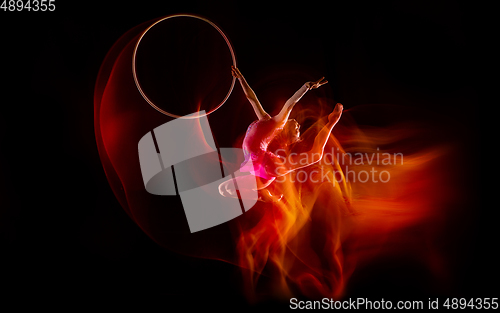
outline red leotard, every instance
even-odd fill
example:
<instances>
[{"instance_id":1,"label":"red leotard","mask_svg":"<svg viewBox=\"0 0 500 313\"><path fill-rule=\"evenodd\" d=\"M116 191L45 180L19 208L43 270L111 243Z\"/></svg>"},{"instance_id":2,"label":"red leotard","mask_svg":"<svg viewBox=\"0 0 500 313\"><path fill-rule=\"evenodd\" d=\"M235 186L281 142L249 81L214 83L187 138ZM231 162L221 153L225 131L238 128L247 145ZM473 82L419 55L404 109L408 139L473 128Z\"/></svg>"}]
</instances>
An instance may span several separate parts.
<instances>
[{"instance_id":1,"label":"red leotard","mask_svg":"<svg viewBox=\"0 0 500 313\"><path fill-rule=\"evenodd\" d=\"M276 123L269 115L268 118L263 119L252 122L249 126L242 144L245 160L241 166L240 171L245 172L249 172L254 175L267 179L271 179L277 177L276 173L273 173L274 164L278 161L281 162L283 161L275 154L267 150L268 145L283 128L284 127L276 127ZM250 160L252 161L252 165L246 164Z\"/></svg>"}]
</instances>

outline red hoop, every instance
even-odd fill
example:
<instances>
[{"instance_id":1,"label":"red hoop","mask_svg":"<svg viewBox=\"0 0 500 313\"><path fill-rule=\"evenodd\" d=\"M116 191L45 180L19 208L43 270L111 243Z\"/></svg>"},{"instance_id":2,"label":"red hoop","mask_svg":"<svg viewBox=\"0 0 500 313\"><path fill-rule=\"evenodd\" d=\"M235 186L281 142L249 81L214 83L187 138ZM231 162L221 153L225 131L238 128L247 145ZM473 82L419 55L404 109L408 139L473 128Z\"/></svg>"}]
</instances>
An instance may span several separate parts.
<instances>
[{"instance_id":1,"label":"red hoop","mask_svg":"<svg viewBox=\"0 0 500 313\"><path fill-rule=\"evenodd\" d=\"M177 15L172 15L162 18L154 23L150 26L142 33L135 46L133 54L132 63L132 71L134 80L137 87L143 98L155 109L161 113L171 117L178 118L185 118L189 119L198 118L205 116L212 113L222 106L226 101L230 95L232 91L235 84L236 79L233 75L233 77L231 85L227 94L220 104L210 111L203 114L191 114L188 116L179 116L166 111L162 109L157 106L147 97L142 88L137 77L136 70L136 56L139 45L142 39L149 30L157 24L163 21L171 18L180 17L190 17L198 19L204 21L208 23L216 29L222 36L226 42L231 54L233 64L236 68L236 60L232 46L227 37L222 31L219 27L209 20L199 16L187 14L175 14Z\"/></svg>"}]
</instances>

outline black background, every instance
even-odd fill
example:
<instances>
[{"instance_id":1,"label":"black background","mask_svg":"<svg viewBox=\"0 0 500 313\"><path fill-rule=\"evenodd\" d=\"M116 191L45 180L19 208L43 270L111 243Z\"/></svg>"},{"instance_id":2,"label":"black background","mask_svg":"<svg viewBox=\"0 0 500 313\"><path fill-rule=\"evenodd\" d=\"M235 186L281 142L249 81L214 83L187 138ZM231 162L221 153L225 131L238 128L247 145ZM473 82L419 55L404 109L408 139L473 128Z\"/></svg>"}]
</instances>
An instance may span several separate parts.
<instances>
[{"instance_id":1,"label":"black background","mask_svg":"<svg viewBox=\"0 0 500 313\"><path fill-rule=\"evenodd\" d=\"M493 256L496 249L492 207L479 194L479 125L477 77L477 67L480 57L476 23L486 9L455 1L368 2L312 1L272 3L268 1L231 2L143 1L137 2L108 1L96 2L56 1L56 12L0 12L2 80L2 94L0 119L2 208L0 218L2 278L5 299L14 296L29 302L38 297L56 303L61 299L70 299L76 305L100 299L112 299L121 304L136 300L160 300L165 311L173 305L218 307L231 306L238 311L248 306L240 290L242 283L238 269L222 262L190 258L175 254L158 246L143 233L121 208L106 180L95 142L93 119L93 93L98 70L108 50L123 33L142 22L175 13L196 13L211 19L227 33L234 46L240 67L250 81L258 79L259 69L278 64L304 66L313 73L326 76L334 99L348 108L371 103L386 103L415 107L443 120L443 125L463 147L463 172L456 177L462 177L470 194L451 222L457 240L450 249L455 257L453 286L443 295L429 294L426 289L432 282L408 261L373 265L360 271L349 286L347 296L356 297L426 299L431 296L480 297L498 296L498 287L494 288L498 274ZM261 308L287 308L287 303L268 302L259 304ZM465 228L460 225L464 217L470 221Z\"/></svg>"}]
</instances>

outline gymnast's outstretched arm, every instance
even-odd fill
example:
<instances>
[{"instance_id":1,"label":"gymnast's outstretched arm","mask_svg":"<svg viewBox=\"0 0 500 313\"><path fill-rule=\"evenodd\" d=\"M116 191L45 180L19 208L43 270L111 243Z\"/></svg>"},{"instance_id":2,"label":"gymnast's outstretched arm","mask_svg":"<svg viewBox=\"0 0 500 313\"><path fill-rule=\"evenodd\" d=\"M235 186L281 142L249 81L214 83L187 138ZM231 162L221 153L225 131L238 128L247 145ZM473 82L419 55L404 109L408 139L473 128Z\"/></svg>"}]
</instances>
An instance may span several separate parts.
<instances>
[{"instance_id":1,"label":"gymnast's outstretched arm","mask_svg":"<svg viewBox=\"0 0 500 313\"><path fill-rule=\"evenodd\" d=\"M240 83L247 98L251 104L259 120L270 118L269 114L264 110L257 97L253 90L251 88L246 81L244 77L241 73L238 68L232 66L232 75L238 79Z\"/></svg>"},{"instance_id":2,"label":"gymnast's outstretched arm","mask_svg":"<svg viewBox=\"0 0 500 313\"><path fill-rule=\"evenodd\" d=\"M302 97L308 90L315 89L327 83L329 81L324 80L324 76L318 80L314 82L306 82L291 98L287 100L281 111L275 116L273 118L277 123L279 125L284 126L287 121L292 110L294 106Z\"/></svg>"}]
</instances>

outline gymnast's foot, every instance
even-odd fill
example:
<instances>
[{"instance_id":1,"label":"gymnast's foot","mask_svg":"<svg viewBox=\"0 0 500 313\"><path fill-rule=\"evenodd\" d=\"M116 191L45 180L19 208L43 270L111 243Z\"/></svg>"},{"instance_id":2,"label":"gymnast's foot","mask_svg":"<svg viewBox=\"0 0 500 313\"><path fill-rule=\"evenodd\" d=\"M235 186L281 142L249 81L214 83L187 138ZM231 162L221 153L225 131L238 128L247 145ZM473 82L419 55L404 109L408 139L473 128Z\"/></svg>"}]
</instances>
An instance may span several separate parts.
<instances>
[{"instance_id":1,"label":"gymnast's foot","mask_svg":"<svg viewBox=\"0 0 500 313\"><path fill-rule=\"evenodd\" d=\"M340 119L343 109L343 108L342 104L338 103L337 103L333 111L328 117L329 122L331 123L335 123Z\"/></svg>"},{"instance_id":2,"label":"gymnast's foot","mask_svg":"<svg viewBox=\"0 0 500 313\"><path fill-rule=\"evenodd\" d=\"M284 194L274 195L267 189L263 189L258 191L259 195L258 201L260 201L270 203L274 203L278 202L282 199L283 195Z\"/></svg>"}]
</instances>

